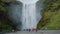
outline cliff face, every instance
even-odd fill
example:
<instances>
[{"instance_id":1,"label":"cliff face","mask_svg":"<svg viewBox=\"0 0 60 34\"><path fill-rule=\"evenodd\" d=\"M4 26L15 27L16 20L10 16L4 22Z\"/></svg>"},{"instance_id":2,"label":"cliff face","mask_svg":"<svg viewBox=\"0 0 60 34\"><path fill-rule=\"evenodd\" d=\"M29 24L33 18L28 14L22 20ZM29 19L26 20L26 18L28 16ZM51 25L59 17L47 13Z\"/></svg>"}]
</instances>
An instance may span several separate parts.
<instances>
[{"instance_id":1,"label":"cliff face","mask_svg":"<svg viewBox=\"0 0 60 34\"><path fill-rule=\"evenodd\" d=\"M8 6L10 2L9 2L5 0L0 0L0 31L7 30L8 31L13 29L14 27L10 25L11 21L9 20L7 14L8 10L7 7L8 9L7 5Z\"/></svg>"},{"instance_id":2,"label":"cliff face","mask_svg":"<svg viewBox=\"0 0 60 34\"><path fill-rule=\"evenodd\" d=\"M59 24L60 24L60 0L47 0L45 1L45 9L43 10L43 17L38 26L41 26L41 27L38 27L40 30L42 26L42 29L47 29L47 30L56 30L56 29L60 29L60 25Z\"/></svg>"},{"instance_id":3,"label":"cliff face","mask_svg":"<svg viewBox=\"0 0 60 34\"><path fill-rule=\"evenodd\" d=\"M49 30L56 29L60 29L60 0L45 0L44 4L45 6L43 11L42 9L43 15L42 13L43 16L37 27L40 29L51 29ZM0 30L10 30L15 29L10 25L7 24L12 22L10 21L9 20L4 17L8 15L6 15L8 11L7 6L8 4L9 6L9 3L13 1L9 0L11 1L7 0L0 0L0 16L1 14L0 19ZM1 20L2 17L2 22ZM41 2L41 1L40 0L40 2ZM3 23L3 21L4 21L4 22Z\"/></svg>"}]
</instances>

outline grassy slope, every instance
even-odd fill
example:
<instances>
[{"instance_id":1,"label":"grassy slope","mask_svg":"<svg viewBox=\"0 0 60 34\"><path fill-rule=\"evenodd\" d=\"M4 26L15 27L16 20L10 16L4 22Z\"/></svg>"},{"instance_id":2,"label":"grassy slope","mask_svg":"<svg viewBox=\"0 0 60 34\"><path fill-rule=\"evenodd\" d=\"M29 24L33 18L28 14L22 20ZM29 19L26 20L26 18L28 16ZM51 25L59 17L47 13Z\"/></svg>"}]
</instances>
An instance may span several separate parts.
<instances>
[{"instance_id":1,"label":"grassy slope","mask_svg":"<svg viewBox=\"0 0 60 34\"><path fill-rule=\"evenodd\" d=\"M45 25L42 29L46 30L44 29L51 30L60 30L60 0L55 1L57 2L48 2L52 4L47 4L48 6L48 8L45 8L48 10L45 10L44 14L44 18L47 23ZM48 23L46 19L50 20L48 21Z\"/></svg>"}]
</instances>

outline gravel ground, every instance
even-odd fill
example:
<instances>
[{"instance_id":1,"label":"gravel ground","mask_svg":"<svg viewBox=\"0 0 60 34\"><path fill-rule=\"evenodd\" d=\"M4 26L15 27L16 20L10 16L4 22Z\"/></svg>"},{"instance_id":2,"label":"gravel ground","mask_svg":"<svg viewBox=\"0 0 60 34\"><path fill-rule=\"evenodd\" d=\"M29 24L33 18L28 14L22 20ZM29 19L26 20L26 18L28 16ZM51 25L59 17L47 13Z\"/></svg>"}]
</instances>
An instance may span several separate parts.
<instances>
[{"instance_id":1,"label":"gravel ground","mask_svg":"<svg viewBox=\"0 0 60 34\"><path fill-rule=\"evenodd\" d=\"M9 33L4 33L7 34L60 34L60 30L38 30L40 31L35 32L37 31L30 31L32 32L26 31L20 31Z\"/></svg>"}]
</instances>

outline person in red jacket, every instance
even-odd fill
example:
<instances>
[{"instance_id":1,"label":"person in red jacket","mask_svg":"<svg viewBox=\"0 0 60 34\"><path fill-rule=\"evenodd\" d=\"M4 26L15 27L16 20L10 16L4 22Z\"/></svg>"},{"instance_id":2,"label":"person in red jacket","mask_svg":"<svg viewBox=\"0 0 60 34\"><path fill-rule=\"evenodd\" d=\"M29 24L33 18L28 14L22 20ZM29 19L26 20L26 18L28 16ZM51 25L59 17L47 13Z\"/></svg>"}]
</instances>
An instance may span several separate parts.
<instances>
[{"instance_id":1,"label":"person in red jacket","mask_svg":"<svg viewBox=\"0 0 60 34\"><path fill-rule=\"evenodd\" d=\"M38 29L36 28L32 28L32 31L36 31L37 33Z\"/></svg>"}]
</instances>

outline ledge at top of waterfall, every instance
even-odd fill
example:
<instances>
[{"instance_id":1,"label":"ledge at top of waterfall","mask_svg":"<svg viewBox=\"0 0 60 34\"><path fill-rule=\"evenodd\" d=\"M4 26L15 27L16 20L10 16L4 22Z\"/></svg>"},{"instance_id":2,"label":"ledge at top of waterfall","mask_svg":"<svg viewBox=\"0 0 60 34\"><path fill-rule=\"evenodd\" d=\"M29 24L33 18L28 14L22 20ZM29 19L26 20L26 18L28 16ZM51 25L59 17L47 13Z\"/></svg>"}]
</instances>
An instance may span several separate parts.
<instances>
[{"instance_id":1,"label":"ledge at top of waterfall","mask_svg":"<svg viewBox=\"0 0 60 34\"><path fill-rule=\"evenodd\" d=\"M35 3L40 0L16 0L21 2L23 2L21 3L28 4Z\"/></svg>"}]
</instances>

